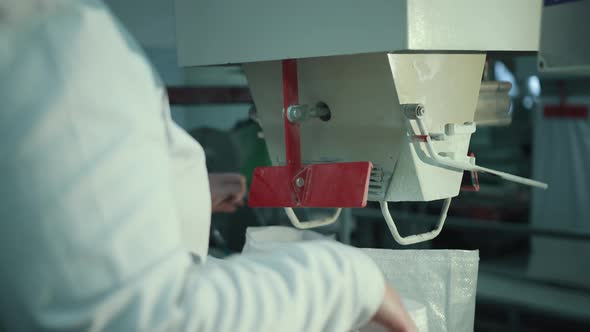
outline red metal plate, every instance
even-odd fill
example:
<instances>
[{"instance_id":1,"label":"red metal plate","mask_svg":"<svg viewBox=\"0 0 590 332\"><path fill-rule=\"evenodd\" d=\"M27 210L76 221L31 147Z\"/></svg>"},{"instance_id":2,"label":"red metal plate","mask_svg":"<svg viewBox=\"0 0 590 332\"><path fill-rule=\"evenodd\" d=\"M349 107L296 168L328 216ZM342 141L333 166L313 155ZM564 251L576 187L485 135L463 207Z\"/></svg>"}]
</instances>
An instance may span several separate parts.
<instances>
[{"instance_id":1,"label":"red metal plate","mask_svg":"<svg viewBox=\"0 0 590 332\"><path fill-rule=\"evenodd\" d=\"M256 168L253 175L248 204L252 207L366 207L369 179L372 166L371 162L349 162L347 163L338 163L306 165L292 178L289 166L262 167ZM303 183L302 187L297 186L297 178L303 178Z\"/></svg>"},{"instance_id":2,"label":"red metal plate","mask_svg":"<svg viewBox=\"0 0 590 332\"><path fill-rule=\"evenodd\" d=\"M460 190L462 191L473 192L479 192L480 188L480 186L478 178L478 173L475 171L465 171L463 174L462 182ZM474 157L475 157L475 153L471 152L467 156Z\"/></svg>"}]
</instances>

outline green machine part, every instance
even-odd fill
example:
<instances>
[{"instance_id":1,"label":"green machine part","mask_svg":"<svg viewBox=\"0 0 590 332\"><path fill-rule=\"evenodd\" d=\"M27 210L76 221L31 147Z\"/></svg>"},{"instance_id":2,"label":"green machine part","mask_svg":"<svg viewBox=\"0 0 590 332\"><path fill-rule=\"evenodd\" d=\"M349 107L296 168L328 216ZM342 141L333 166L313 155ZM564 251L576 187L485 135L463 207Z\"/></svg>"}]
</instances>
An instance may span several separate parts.
<instances>
[{"instance_id":1,"label":"green machine part","mask_svg":"<svg viewBox=\"0 0 590 332\"><path fill-rule=\"evenodd\" d=\"M239 149L240 158L240 172L246 176L248 189L250 187L252 176L255 168L262 166L270 166L271 164L270 158L264 138L261 137L262 129L255 121L249 120L251 121L244 122L236 126L232 133L232 137L235 144Z\"/></svg>"}]
</instances>

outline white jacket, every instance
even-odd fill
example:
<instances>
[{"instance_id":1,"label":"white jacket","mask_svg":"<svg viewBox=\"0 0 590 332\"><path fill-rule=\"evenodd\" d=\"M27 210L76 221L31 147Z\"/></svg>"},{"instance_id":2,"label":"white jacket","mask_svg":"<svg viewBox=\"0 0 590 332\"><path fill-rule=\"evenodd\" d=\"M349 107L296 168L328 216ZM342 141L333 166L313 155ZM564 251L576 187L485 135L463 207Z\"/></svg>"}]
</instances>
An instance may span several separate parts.
<instances>
[{"instance_id":1,"label":"white jacket","mask_svg":"<svg viewBox=\"0 0 590 332\"><path fill-rule=\"evenodd\" d=\"M237 256L221 262L196 264L190 259L189 250L204 259L207 253L210 218L210 199L203 149L171 121L166 96L155 74L134 42L112 18L101 2L88 0L0 0L0 221L0 326L9 331L40 330L63 331L77 330L148 331L347 331L367 322L380 304L384 291L384 279L374 263L356 249L334 243L320 242L288 246L273 253Z\"/></svg>"}]
</instances>

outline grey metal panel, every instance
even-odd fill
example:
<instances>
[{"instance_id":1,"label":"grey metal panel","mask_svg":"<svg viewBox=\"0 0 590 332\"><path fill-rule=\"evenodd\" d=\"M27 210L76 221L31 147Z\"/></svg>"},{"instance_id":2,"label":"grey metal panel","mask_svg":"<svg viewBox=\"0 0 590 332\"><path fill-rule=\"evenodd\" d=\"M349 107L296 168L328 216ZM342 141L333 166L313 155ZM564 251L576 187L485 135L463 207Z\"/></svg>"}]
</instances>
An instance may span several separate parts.
<instances>
[{"instance_id":1,"label":"grey metal panel","mask_svg":"<svg viewBox=\"0 0 590 332\"><path fill-rule=\"evenodd\" d=\"M176 18L179 61L182 66L189 66L266 61L273 60L408 50L472 50L476 51L501 50L536 51L538 47L541 5L541 0L455 0L451 1L429 0L304 0L290 1L268 0L176 0Z\"/></svg>"},{"instance_id":2,"label":"grey metal panel","mask_svg":"<svg viewBox=\"0 0 590 332\"><path fill-rule=\"evenodd\" d=\"M184 66L248 62L344 54L363 53L374 51L385 51L384 47L392 49L402 49L405 44L405 25L406 9L404 0L326 0L322 1L312 0L285 1L269 0L245 1L241 0L176 0L177 34L180 64Z\"/></svg>"}]
</instances>

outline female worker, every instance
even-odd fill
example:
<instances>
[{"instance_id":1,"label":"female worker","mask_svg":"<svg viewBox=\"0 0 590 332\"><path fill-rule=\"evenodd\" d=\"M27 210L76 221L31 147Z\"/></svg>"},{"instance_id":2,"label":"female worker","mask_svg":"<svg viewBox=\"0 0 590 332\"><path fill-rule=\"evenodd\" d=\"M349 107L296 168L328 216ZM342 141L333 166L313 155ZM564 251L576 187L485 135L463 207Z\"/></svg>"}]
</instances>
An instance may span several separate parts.
<instances>
[{"instance_id":1,"label":"female worker","mask_svg":"<svg viewBox=\"0 0 590 332\"><path fill-rule=\"evenodd\" d=\"M206 262L211 206L211 198L202 148L171 121L166 96L156 76L131 38L117 25L99 0L0 0L0 153L0 171L2 175L0 219L3 225L0 235L0 325L7 331L51 330L180 331L350 331L373 319L392 331L412 330L413 326L398 299L373 262L357 250L332 242L288 245L278 252L239 256L218 263ZM196 264L188 252L197 256Z\"/></svg>"}]
</instances>

